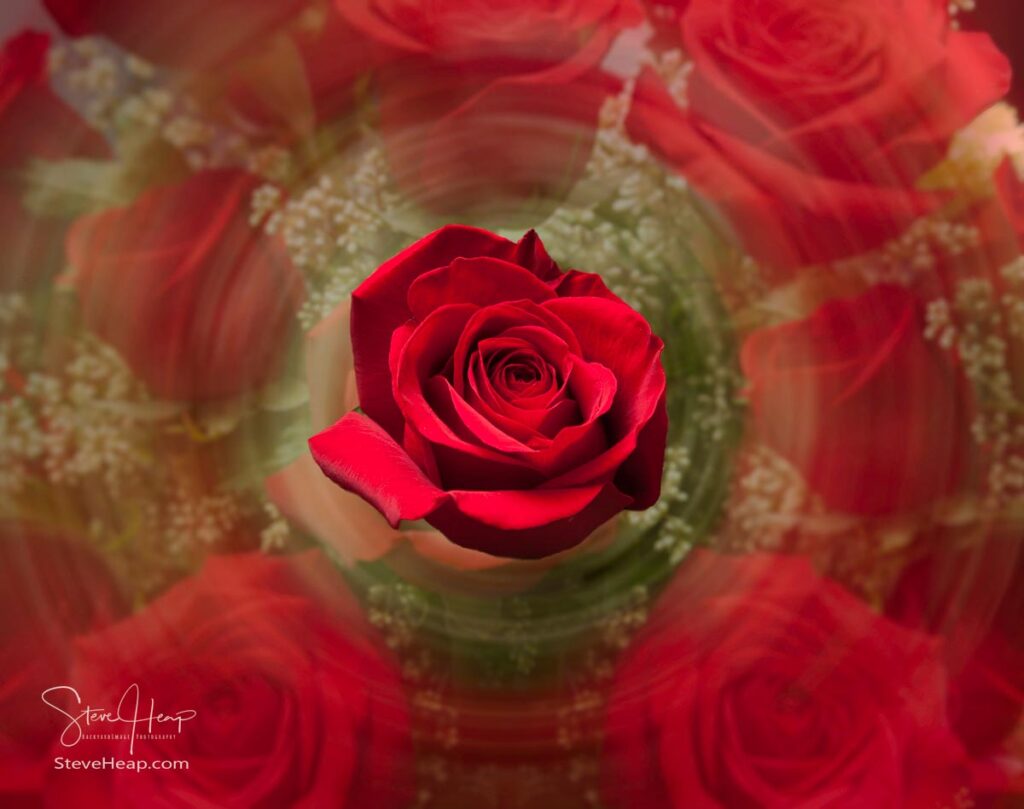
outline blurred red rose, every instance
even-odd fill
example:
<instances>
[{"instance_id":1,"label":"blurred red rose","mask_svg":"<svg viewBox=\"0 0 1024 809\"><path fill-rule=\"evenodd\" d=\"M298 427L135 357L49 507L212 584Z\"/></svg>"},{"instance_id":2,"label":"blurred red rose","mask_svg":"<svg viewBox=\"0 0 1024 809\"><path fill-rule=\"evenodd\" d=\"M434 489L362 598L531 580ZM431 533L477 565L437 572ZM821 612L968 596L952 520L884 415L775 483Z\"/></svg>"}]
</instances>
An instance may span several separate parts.
<instances>
[{"instance_id":1,"label":"blurred red rose","mask_svg":"<svg viewBox=\"0 0 1024 809\"><path fill-rule=\"evenodd\" d=\"M0 53L0 168L0 242L4 249L4 271L0 275L0 290L9 290L42 278L45 270L59 267L60 247L65 224L28 213L22 202L26 189L20 177L34 159L59 160L76 156L103 157L109 153L104 140L52 91L48 83L47 61L50 43L50 36L28 30L8 40Z\"/></svg>"},{"instance_id":2,"label":"blurred red rose","mask_svg":"<svg viewBox=\"0 0 1024 809\"><path fill-rule=\"evenodd\" d=\"M646 10L648 21L654 29L652 43L656 49L680 49L679 28L682 16L691 0L643 0Z\"/></svg>"},{"instance_id":3,"label":"blurred red rose","mask_svg":"<svg viewBox=\"0 0 1024 809\"><path fill-rule=\"evenodd\" d=\"M1024 762L1017 761L1016 772L1002 765L1005 745L1018 727L1024 710L1024 593L1024 549L1018 536L997 536L968 548L936 545L934 552L905 569L886 603L886 614L912 627L943 636L944 653L951 676L949 708L953 728L976 761L989 766L976 766L979 790L1000 791L1020 770Z\"/></svg>"},{"instance_id":4,"label":"blurred red rose","mask_svg":"<svg viewBox=\"0 0 1024 809\"><path fill-rule=\"evenodd\" d=\"M305 70L318 121L335 119L351 112L358 100L358 92L362 86L362 77L397 57L398 51L369 38L334 8L329 6L321 26L314 30L297 31L294 37Z\"/></svg>"},{"instance_id":5,"label":"blurred red rose","mask_svg":"<svg viewBox=\"0 0 1024 809\"><path fill-rule=\"evenodd\" d=\"M1024 185L1013 161L1007 157L996 167L991 178L991 193L980 195L963 213L963 223L972 229L974 237L962 250L934 250L935 263L928 271L916 273L913 282L914 292L924 300L947 299L951 301L956 298L958 288L966 278L982 279L993 285L998 295L1008 291L1007 283L1010 279L1003 271L1024 252Z\"/></svg>"},{"instance_id":6,"label":"blurred red rose","mask_svg":"<svg viewBox=\"0 0 1024 809\"><path fill-rule=\"evenodd\" d=\"M1009 160L1005 160L1000 166L996 175L996 183L998 195L1002 211L1016 235L1020 250L1024 250L1024 183L1014 164Z\"/></svg>"},{"instance_id":7,"label":"blurred red rose","mask_svg":"<svg viewBox=\"0 0 1024 809\"><path fill-rule=\"evenodd\" d=\"M132 618L78 642L71 682L85 704L114 707L131 684L137 684L142 705L167 714L195 711L174 738L135 736L133 754L130 740L83 740L71 749L54 748L66 757L189 761L188 770L54 771L48 786L49 805L123 807L350 807L403 808L411 797L411 755L407 716L396 668L373 643L358 606L325 556L314 553L277 559L257 554L210 558L198 575L179 583Z\"/></svg>"},{"instance_id":8,"label":"blurred red rose","mask_svg":"<svg viewBox=\"0 0 1024 809\"><path fill-rule=\"evenodd\" d=\"M960 18L962 27L988 32L1001 50L1010 58L1013 67L1014 81L1009 99L1020 109L1024 109L1024 25L1021 25L1021 7L1018 0L983 0L983 2L973 2L969 14L962 14Z\"/></svg>"},{"instance_id":9,"label":"blurred red rose","mask_svg":"<svg viewBox=\"0 0 1024 809\"><path fill-rule=\"evenodd\" d=\"M685 563L658 602L648 624L618 667L607 710L604 795L612 809L712 809L816 807L870 807L874 809L924 809L959 805L952 800L964 787L963 752L945 722L946 685L938 641L883 619L839 585L819 577L807 561L798 557L759 555L729 557L699 550Z\"/></svg>"},{"instance_id":10,"label":"blurred red rose","mask_svg":"<svg viewBox=\"0 0 1024 809\"><path fill-rule=\"evenodd\" d=\"M392 0L335 0L338 11L373 41L403 55L377 72L376 83L380 106L380 124L396 180L422 203L438 211L501 206L503 202L562 196L581 172L590 153L600 105L620 85L600 70L600 63L619 32L643 21L637 0L597 0L585 3L555 4L546 1L443 0L439 2Z\"/></svg>"},{"instance_id":11,"label":"blurred red rose","mask_svg":"<svg viewBox=\"0 0 1024 809\"><path fill-rule=\"evenodd\" d=\"M354 112L367 93L367 76L377 67L393 58L392 50L370 39L354 27L331 6L327 5L308 15L302 24L280 30L274 36L259 40L221 69L193 76L194 87L205 101L204 110L215 119L223 119L229 128L243 124L250 139L255 142L275 142L283 146L309 136L318 125L334 123Z\"/></svg>"},{"instance_id":12,"label":"blurred red rose","mask_svg":"<svg viewBox=\"0 0 1024 809\"><path fill-rule=\"evenodd\" d=\"M834 510L876 516L922 507L952 491L963 477L970 440L966 381L948 353L924 338L924 317L921 303L903 287L879 284L860 296L827 302L806 319L756 331L748 337L740 353L758 437L800 469L811 488Z\"/></svg>"},{"instance_id":13,"label":"blurred red rose","mask_svg":"<svg viewBox=\"0 0 1024 809\"><path fill-rule=\"evenodd\" d=\"M200 69L218 65L253 47L264 37L290 22L310 5L310 0L216 0L144 0L43 0L45 6L63 31L72 36L102 35L125 49L155 63L186 69Z\"/></svg>"},{"instance_id":14,"label":"blurred red rose","mask_svg":"<svg viewBox=\"0 0 1024 809\"><path fill-rule=\"evenodd\" d=\"M353 295L351 331L360 408L310 440L311 453L331 480L369 500L396 527L400 520L425 519L457 544L497 556L523 558L547 556L574 546L623 508L646 509L658 499L666 436L665 374L659 361L662 345L644 318L608 291L598 275L558 269L533 231L516 244L483 230L451 225L429 235L381 266Z\"/></svg>"},{"instance_id":15,"label":"blurred red rose","mask_svg":"<svg viewBox=\"0 0 1024 809\"><path fill-rule=\"evenodd\" d=\"M914 190L915 179L941 159L951 135L1008 91L1010 67L986 34L953 31L944 2L921 0L692 0L681 22L681 43L694 64L684 109L678 105L650 70L640 78L628 126L630 133L684 173L694 186L720 207L749 251L757 258L781 270L867 251L894 237L939 200Z\"/></svg>"},{"instance_id":16,"label":"blurred red rose","mask_svg":"<svg viewBox=\"0 0 1024 809\"><path fill-rule=\"evenodd\" d=\"M0 716L0 801L6 808L41 806L41 790L46 773L51 766L50 747L63 727L40 701L43 690L67 682L74 636L104 627L124 614L126 605L109 571L89 547L74 538L20 524L6 523L0 525Z\"/></svg>"},{"instance_id":17,"label":"blurred red rose","mask_svg":"<svg viewBox=\"0 0 1024 809\"><path fill-rule=\"evenodd\" d=\"M211 170L198 173L176 185L151 189L126 208L108 210L78 219L68 237L68 255L86 326L114 345L155 394L164 398L201 400L238 394L270 379L303 294L303 279L294 268L282 243L253 227L249 222L250 196L261 180L238 170Z\"/></svg>"}]
</instances>

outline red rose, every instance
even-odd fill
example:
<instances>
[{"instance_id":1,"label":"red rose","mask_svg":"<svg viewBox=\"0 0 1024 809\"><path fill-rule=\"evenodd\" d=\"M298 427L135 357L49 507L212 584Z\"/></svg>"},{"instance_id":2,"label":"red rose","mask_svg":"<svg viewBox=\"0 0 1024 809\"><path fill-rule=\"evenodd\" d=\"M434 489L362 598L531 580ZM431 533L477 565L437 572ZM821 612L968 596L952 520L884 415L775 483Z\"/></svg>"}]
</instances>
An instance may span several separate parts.
<instances>
[{"instance_id":1,"label":"red rose","mask_svg":"<svg viewBox=\"0 0 1024 809\"><path fill-rule=\"evenodd\" d=\"M122 615L127 608L107 567L87 546L73 538L17 524L0 524L0 716L0 803L7 807L41 806L40 793L47 770L53 765L47 753L60 730L39 700L44 689L67 682L74 635L104 627Z\"/></svg>"},{"instance_id":2,"label":"red rose","mask_svg":"<svg viewBox=\"0 0 1024 809\"><path fill-rule=\"evenodd\" d=\"M857 297L827 302L806 319L753 332L742 347L741 363L749 382L748 392L759 438L800 469L812 489L834 510L877 516L921 507L951 492L962 479L969 440L965 381L947 352L925 339L923 307L909 291L894 285L879 285Z\"/></svg>"},{"instance_id":3,"label":"red rose","mask_svg":"<svg viewBox=\"0 0 1024 809\"><path fill-rule=\"evenodd\" d=\"M945 681L937 641L881 618L839 585L819 577L807 561L797 557L758 555L731 558L700 550L687 561L662 596L647 626L618 667L607 710L603 792L610 807L636 809L785 809L819 807L859 809L925 809L959 805L951 801L963 786L963 754L945 722Z\"/></svg>"},{"instance_id":4,"label":"red rose","mask_svg":"<svg viewBox=\"0 0 1024 809\"><path fill-rule=\"evenodd\" d=\"M216 806L221 807L403 807L409 798L411 764L407 718L396 670L368 638L358 606L324 556L315 553L276 560L258 554L211 558L196 577L181 582L129 620L78 641L71 683L85 705L115 707L128 687L137 683L144 713L153 699L157 713L195 712L173 739L140 737L110 741L84 740L70 749L55 748L54 755L87 759L106 757L140 760L188 760L188 770L54 771L47 794L51 805L122 807ZM124 726L112 726L107 732L124 732ZM178 726L164 725L173 734Z\"/></svg>"},{"instance_id":5,"label":"red rose","mask_svg":"<svg viewBox=\"0 0 1024 809\"><path fill-rule=\"evenodd\" d=\"M914 628L942 635L945 639L944 652L952 678L949 709L952 725L969 752L979 758L998 755L1019 724L1024 708L1024 626L1020 620L1024 610L1024 559L1019 536L997 536L966 550L935 542L936 552L905 569L886 603L886 614Z\"/></svg>"},{"instance_id":6,"label":"red rose","mask_svg":"<svg viewBox=\"0 0 1024 809\"><path fill-rule=\"evenodd\" d=\"M5 42L0 57L0 133L4 146L0 153L0 167L6 172L25 168L25 164L33 158L57 160L76 155L103 156L109 152L104 140L52 91L48 84L47 62L50 43L49 35L32 31L25 31Z\"/></svg>"},{"instance_id":7,"label":"red rose","mask_svg":"<svg viewBox=\"0 0 1024 809\"><path fill-rule=\"evenodd\" d=\"M484 0L413 0L335 0L338 11L375 42L403 56L377 73L381 128L396 179L423 203L439 211L492 206L501 210L502 201L564 194L583 168L589 154L601 103L619 84L600 70L601 62L618 33L643 19L636 0L597 0L585 3L558 4L540 0L513 3Z\"/></svg>"},{"instance_id":8,"label":"red rose","mask_svg":"<svg viewBox=\"0 0 1024 809\"><path fill-rule=\"evenodd\" d=\"M720 206L751 254L781 269L839 258L869 250L900 234L912 220L931 208L938 200L913 189L916 178L942 158L950 136L1008 90L1009 66L987 35L951 30L945 4L931 0L692 0L681 22L682 47L694 62L686 108L681 110L649 70L639 82L629 123L629 132L683 172L700 191Z\"/></svg>"},{"instance_id":9,"label":"red rose","mask_svg":"<svg viewBox=\"0 0 1024 809\"><path fill-rule=\"evenodd\" d=\"M1024 26L1020 25L1020 6L1017 0L986 0L973 4L969 14L961 16L961 23L964 27L989 32L1002 51L1007 54L1013 66L1014 81L1009 98L1019 109L1024 109Z\"/></svg>"},{"instance_id":10,"label":"red rose","mask_svg":"<svg viewBox=\"0 0 1024 809\"><path fill-rule=\"evenodd\" d=\"M221 68L193 77L193 88L202 100L204 114L223 123L229 130L243 126L251 143L271 142L287 146L309 137L318 124L329 123L352 113L366 93L367 83L363 77L393 56L390 50L372 42L331 7L327 6L304 18L303 23L284 28L274 36L258 40Z\"/></svg>"},{"instance_id":11,"label":"red rose","mask_svg":"<svg viewBox=\"0 0 1024 809\"><path fill-rule=\"evenodd\" d=\"M309 0L216 0L95 0L43 0L44 4L62 30L72 36L103 35L127 50L153 62L179 68L207 68L224 62L253 47L255 42L293 20L309 5Z\"/></svg>"},{"instance_id":12,"label":"red rose","mask_svg":"<svg viewBox=\"0 0 1024 809\"><path fill-rule=\"evenodd\" d=\"M87 327L116 346L133 370L159 396L172 399L208 399L238 394L271 378L302 295L303 284L282 243L250 226L249 199L260 179L237 170L213 170L197 173L177 185L151 189L126 208L110 210L78 219L68 237L68 254Z\"/></svg>"},{"instance_id":13,"label":"red rose","mask_svg":"<svg viewBox=\"0 0 1024 809\"><path fill-rule=\"evenodd\" d=\"M689 4L690 0L643 0L646 10L648 21L654 30L654 36L651 43L658 49L678 49L680 45L679 40L679 28L681 17Z\"/></svg>"},{"instance_id":14,"label":"red rose","mask_svg":"<svg viewBox=\"0 0 1024 809\"><path fill-rule=\"evenodd\" d=\"M26 190L19 178L34 159L57 160L73 157L99 157L108 155L107 143L54 94L47 83L47 58L51 39L45 34L26 31L6 41L0 54L0 168L0 243L4 248L5 271L0 275L0 289L11 289L37 279L43 269L57 266L64 223L49 221L31 214L24 208L22 200Z\"/></svg>"},{"instance_id":15,"label":"red rose","mask_svg":"<svg viewBox=\"0 0 1024 809\"><path fill-rule=\"evenodd\" d=\"M646 509L658 499L667 427L664 372L659 361L662 345L645 320L607 290L597 275L571 271L563 274L531 231L517 245L483 230L451 225L429 235L383 265L353 293L351 332L361 413L351 413L309 441L313 456L330 479L370 501L396 527L400 520L425 519L457 544L503 557L534 558L571 548L621 509Z\"/></svg>"},{"instance_id":16,"label":"red rose","mask_svg":"<svg viewBox=\"0 0 1024 809\"><path fill-rule=\"evenodd\" d=\"M327 7L323 25L314 30L300 30L295 33L294 38L303 66L317 118L321 122L338 118L351 113L356 104L362 84L361 78L379 66L397 58L397 52L383 44L375 42L354 26L333 7Z\"/></svg>"}]
</instances>

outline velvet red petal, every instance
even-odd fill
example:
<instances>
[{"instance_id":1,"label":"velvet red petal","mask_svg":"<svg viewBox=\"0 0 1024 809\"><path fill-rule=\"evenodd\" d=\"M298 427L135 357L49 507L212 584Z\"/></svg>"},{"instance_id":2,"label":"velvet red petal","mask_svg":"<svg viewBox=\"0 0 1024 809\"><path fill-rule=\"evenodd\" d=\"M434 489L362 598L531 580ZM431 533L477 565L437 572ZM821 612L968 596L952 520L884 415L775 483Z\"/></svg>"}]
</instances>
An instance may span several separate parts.
<instances>
[{"instance_id":1,"label":"velvet red petal","mask_svg":"<svg viewBox=\"0 0 1024 809\"><path fill-rule=\"evenodd\" d=\"M353 292L351 329L357 386L361 406L365 413L393 435L401 434L402 417L392 398L392 382L388 362L388 356L392 332L412 317L406 302L408 288L418 277L432 270L446 266L457 258L468 256L490 256L508 260L515 254L516 245L483 229L451 224L427 236L386 262Z\"/></svg>"},{"instance_id":2,"label":"velvet red petal","mask_svg":"<svg viewBox=\"0 0 1024 809\"><path fill-rule=\"evenodd\" d=\"M349 413L333 426L311 438L309 444L313 457L326 475L343 488L364 498L382 513L394 528L402 520L421 519L431 514L448 499L447 494L437 487L411 459L407 452L379 426L361 414Z\"/></svg>"},{"instance_id":3,"label":"velvet red petal","mask_svg":"<svg viewBox=\"0 0 1024 809\"><path fill-rule=\"evenodd\" d=\"M442 305L469 303L482 307L509 300L528 300L539 303L556 296L550 287L529 270L504 260L487 257L457 258L450 264L419 276L410 287L407 298L409 309L413 317L420 320Z\"/></svg>"},{"instance_id":4,"label":"velvet red petal","mask_svg":"<svg viewBox=\"0 0 1024 809\"><path fill-rule=\"evenodd\" d=\"M503 492L453 491L451 500L430 517L430 522L455 543L498 556L523 559L540 558L574 547L605 522L628 505L630 498L617 491L613 485L588 487L578 493L571 490L553 492L550 498L542 492L521 491Z\"/></svg>"}]
</instances>

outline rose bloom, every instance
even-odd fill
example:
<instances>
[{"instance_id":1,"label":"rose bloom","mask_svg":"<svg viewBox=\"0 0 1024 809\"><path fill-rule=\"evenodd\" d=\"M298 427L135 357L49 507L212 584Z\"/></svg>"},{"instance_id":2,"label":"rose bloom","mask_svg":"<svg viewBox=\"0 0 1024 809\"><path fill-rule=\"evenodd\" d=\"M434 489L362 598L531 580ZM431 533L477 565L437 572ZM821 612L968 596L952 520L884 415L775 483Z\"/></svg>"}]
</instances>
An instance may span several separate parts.
<instances>
[{"instance_id":1,"label":"rose bloom","mask_svg":"<svg viewBox=\"0 0 1024 809\"><path fill-rule=\"evenodd\" d=\"M67 252L86 327L116 347L136 375L158 396L169 399L206 400L240 394L272 379L303 293L303 281L279 239L264 234L249 223L250 194L262 182L254 176L232 169L202 171L177 184L149 189L128 207L108 210L78 219L68 235Z\"/></svg>"},{"instance_id":2,"label":"rose bloom","mask_svg":"<svg viewBox=\"0 0 1024 809\"><path fill-rule=\"evenodd\" d=\"M531 231L517 245L483 230L451 225L429 235L384 264L353 293L351 331L360 408L309 440L313 457L331 480L371 502L395 527L402 520L425 519L456 544L506 558L538 558L574 547L623 508L644 509L658 499L667 428L664 372L660 364L662 345L645 320L605 288L598 275L560 270Z\"/></svg>"},{"instance_id":3,"label":"rose bloom","mask_svg":"<svg viewBox=\"0 0 1024 809\"><path fill-rule=\"evenodd\" d=\"M391 527L377 509L357 495L343 490L325 477L310 454L305 454L268 478L265 487L269 498L292 523L332 548L344 564L375 560L408 542L423 559L460 570L483 570L505 565L506 560L455 545L433 530L421 528L402 530ZM310 418L315 430L325 430L358 405L350 332L350 303L345 301L306 335L305 363L310 396Z\"/></svg>"},{"instance_id":4,"label":"rose bloom","mask_svg":"<svg viewBox=\"0 0 1024 809\"><path fill-rule=\"evenodd\" d=\"M129 685L138 684L142 714L153 699L156 711L169 715L195 711L176 734L176 725L163 724L157 736L175 734L173 738L143 738L141 725L131 754L128 740L83 740L72 749L55 746L52 754L75 758L116 757L141 760L188 760L188 769L53 771L46 796L51 805L125 807L215 806L220 807L405 807L411 797L411 750L407 715L395 666L373 639L360 609L324 556L312 552L282 559L253 554L209 558L199 574L177 584L130 619L78 641L71 681L85 705L115 707ZM116 725L105 728L113 734L126 730Z\"/></svg>"},{"instance_id":5,"label":"rose bloom","mask_svg":"<svg viewBox=\"0 0 1024 809\"><path fill-rule=\"evenodd\" d=\"M506 209L508 202L562 197L582 171L590 152L601 104L621 83L601 70L601 63L618 33L643 21L637 0L599 0L583 3L552 3L547 0L443 0L439 2L392 0L336 0L337 11L374 43L396 52L396 58L376 72L374 84L379 105L379 124L396 180L420 202L437 211Z\"/></svg>"},{"instance_id":6,"label":"rose bloom","mask_svg":"<svg viewBox=\"0 0 1024 809\"><path fill-rule=\"evenodd\" d=\"M31 284L60 267L61 243L66 223L31 214L24 206L23 198L28 190L19 177L29 170L34 159L57 160L79 157L108 157L108 149L104 140L52 91L47 81L47 61L50 44L49 35L26 30L6 41L0 54L0 155L0 242L4 249L4 270L0 275L0 290L9 290Z\"/></svg>"},{"instance_id":7,"label":"rose bloom","mask_svg":"<svg viewBox=\"0 0 1024 809\"><path fill-rule=\"evenodd\" d=\"M309 0L216 0L144 0L42 0L55 21L65 33L76 37L94 35L106 37L125 49L155 63L178 68L195 69L217 66L253 46L261 39L291 22L310 5Z\"/></svg>"},{"instance_id":8,"label":"rose bloom","mask_svg":"<svg viewBox=\"0 0 1024 809\"><path fill-rule=\"evenodd\" d=\"M679 41L695 66L688 80L686 108L680 107L650 69L639 81L628 126L630 133L678 169L724 213L750 253L779 271L868 251L897 236L916 218L940 203L939 198L916 191L913 184L921 174L941 160L952 134L1005 94L1010 82L1009 66L987 35L953 30L945 3L923 0L692 0L682 18Z\"/></svg>"},{"instance_id":9,"label":"rose bloom","mask_svg":"<svg viewBox=\"0 0 1024 809\"><path fill-rule=\"evenodd\" d=\"M0 803L11 808L41 806L41 788L52 761L48 753L62 726L41 708L40 694L49 687L67 682L75 636L105 627L125 613L127 606L114 579L104 563L81 538L20 523L0 523L0 714L5 718L0 725Z\"/></svg>"},{"instance_id":10,"label":"rose bloom","mask_svg":"<svg viewBox=\"0 0 1024 809\"><path fill-rule=\"evenodd\" d=\"M418 581L431 588L443 582L448 590L471 588L471 592L492 594L520 590L536 581L565 555L558 553L541 560L511 560L456 545L428 526L393 528L375 507L357 495L343 490L326 477L308 452L268 478L265 483L266 494L285 517L302 530L331 548L340 562L350 565L359 561L373 561L389 554L389 564L408 580ZM350 303L345 301L307 334L305 355L311 422L315 430L327 429L358 405L350 331ZM617 527L614 518L596 531L579 548L597 552L614 539Z\"/></svg>"},{"instance_id":11,"label":"rose bloom","mask_svg":"<svg viewBox=\"0 0 1024 809\"><path fill-rule=\"evenodd\" d=\"M963 752L945 723L946 683L938 641L885 620L837 584L821 578L803 558L757 554L735 558L698 550L686 561L659 600L648 624L618 666L608 703L603 766L605 799L611 809L788 809L818 807L917 809L951 806L964 787Z\"/></svg>"},{"instance_id":12,"label":"rose bloom","mask_svg":"<svg viewBox=\"0 0 1024 809\"><path fill-rule=\"evenodd\" d=\"M611 519L576 548L538 560L512 560L455 545L436 530L424 525L393 528L376 508L360 497L337 486L324 475L308 452L269 477L264 484L267 495L284 516L301 530L331 548L338 560L346 565L388 557L389 566L406 579L432 589L442 585L447 591L489 595L519 591L533 584L564 557L578 551L595 552L605 548L616 537L617 519ZM345 301L307 333L305 344L306 375L310 396L310 417L314 430L325 430L358 405L350 329L350 302Z\"/></svg>"},{"instance_id":13,"label":"rose bloom","mask_svg":"<svg viewBox=\"0 0 1024 809\"><path fill-rule=\"evenodd\" d=\"M924 306L909 290L893 285L879 285L856 297L828 301L805 319L755 331L746 338L741 355L757 437L796 466L811 487L831 509L870 516L881 516L924 507L953 492L964 478L970 444L968 386L952 355L924 337Z\"/></svg>"}]
</instances>

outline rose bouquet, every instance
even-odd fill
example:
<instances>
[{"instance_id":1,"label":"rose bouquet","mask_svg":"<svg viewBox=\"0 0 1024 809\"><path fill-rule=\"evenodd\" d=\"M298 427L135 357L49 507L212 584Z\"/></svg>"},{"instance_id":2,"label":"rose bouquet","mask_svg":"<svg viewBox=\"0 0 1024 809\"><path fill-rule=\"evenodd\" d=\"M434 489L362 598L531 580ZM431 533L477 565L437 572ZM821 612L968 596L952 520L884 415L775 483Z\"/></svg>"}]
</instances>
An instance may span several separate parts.
<instances>
[{"instance_id":1,"label":"rose bouquet","mask_svg":"<svg viewBox=\"0 0 1024 809\"><path fill-rule=\"evenodd\" d=\"M965 2L926 0L442 0L144 0L43 0L32 28L11 30L0 57L0 534L2 803L21 806L454 807L1009 807L1024 797L1024 130L1011 103L1014 48Z\"/></svg>"}]
</instances>

